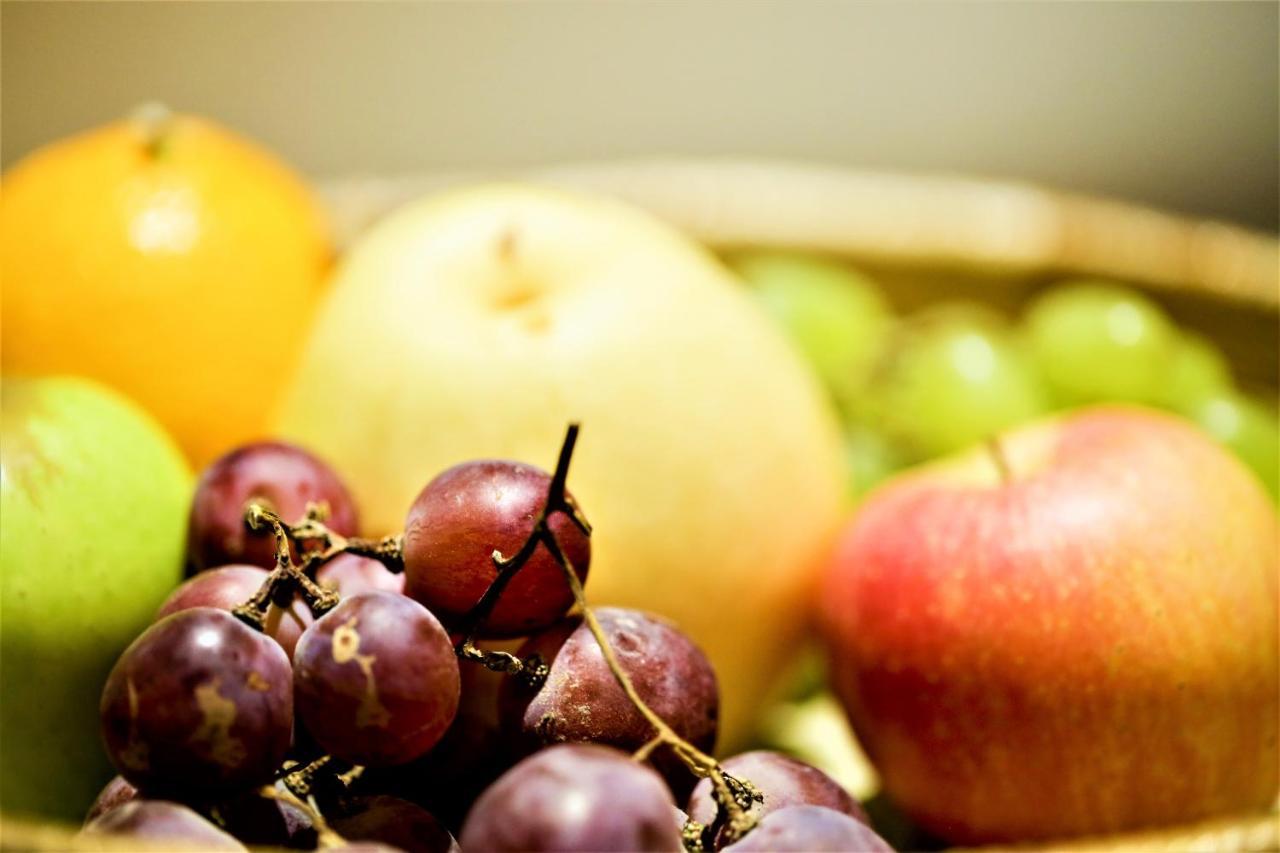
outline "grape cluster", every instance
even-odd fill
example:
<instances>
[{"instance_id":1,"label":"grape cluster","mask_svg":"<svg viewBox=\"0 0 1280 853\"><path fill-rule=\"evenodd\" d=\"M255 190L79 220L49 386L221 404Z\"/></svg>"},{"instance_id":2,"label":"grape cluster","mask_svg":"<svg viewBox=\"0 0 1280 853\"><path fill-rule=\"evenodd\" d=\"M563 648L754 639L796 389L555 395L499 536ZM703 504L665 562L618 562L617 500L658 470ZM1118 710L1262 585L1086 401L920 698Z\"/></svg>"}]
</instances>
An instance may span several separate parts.
<instances>
[{"instance_id":1,"label":"grape cluster","mask_svg":"<svg viewBox=\"0 0 1280 853\"><path fill-rule=\"evenodd\" d=\"M850 489L858 497L902 467L968 448L1023 422L1059 409L1100 402L1130 402L1167 409L1191 420L1232 451L1255 472L1274 498L1280 499L1280 434L1275 397L1259 396L1235 384L1226 358L1210 341L1176 323L1157 302L1130 288L1101 279L1059 281L1034 297L1017 323L982 304L960 300L933 305L904 317L895 317L876 281L838 262L802 255L753 250L729 258L760 303L791 337L824 384L844 418Z\"/></svg>"},{"instance_id":2,"label":"grape cluster","mask_svg":"<svg viewBox=\"0 0 1280 853\"><path fill-rule=\"evenodd\" d=\"M351 495L325 463L302 450L274 442L242 447L215 462L200 480L190 518L190 562L196 572L163 603L154 622L121 654L104 687L100 707L103 742L118 774L90 809L83 832L232 850L253 846L384 851L491 851L744 849L759 832L770 850L885 849L855 802L824 773L776 753L750 753L718 764L708 754L715 744L719 701L715 675L703 652L674 626L657 616L620 608L589 609L581 592L591 563L590 526L564 483L577 431L571 427L554 473L502 460L479 460L452 467L427 484L408 512L403 535L361 539Z\"/></svg>"}]
</instances>

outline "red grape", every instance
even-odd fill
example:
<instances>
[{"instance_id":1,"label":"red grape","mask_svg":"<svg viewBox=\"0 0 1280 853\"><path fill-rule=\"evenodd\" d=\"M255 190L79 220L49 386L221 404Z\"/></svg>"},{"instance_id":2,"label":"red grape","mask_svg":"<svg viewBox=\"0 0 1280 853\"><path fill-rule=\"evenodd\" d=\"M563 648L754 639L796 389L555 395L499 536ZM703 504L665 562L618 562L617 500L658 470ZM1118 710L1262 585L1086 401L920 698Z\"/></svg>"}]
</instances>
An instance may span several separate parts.
<instances>
[{"instance_id":1,"label":"red grape","mask_svg":"<svg viewBox=\"0 0 1280 853\"><path fill-rule=\"evenodd\" d=\"M429 483L417 497L405 522L404 549L406 592L440 616L451 627L478 602L497 574L491 556L496 549L509 559L516 554L532 532L537 517L545 505L551 476L537 468L510 461L483 460L465 463L446 470ZM541 543L513 579L480 630L482 637L522 636L556 622L573 604L573 596L563 571ZM549 527L580 579L586 578L590 557L590 539L561 511L549 518Z\"/></svg>"},{"instance_id":2,"label":"red grape","mask_svg":"<svg viewBox=\"0 0 1280 853\"><path fill-rule=\"evenodd\" d=\"M628 699L608 667L597 642L580 617L572 618L529 639L517 654L523 658L537 652L551 667L544 684L535 691L512 679L502 685L500 706L503 728L514 734L523 753L558 742L596 742L633 752L654 736L653 728ZM668 622L639 611L620 608L597 608L594 612L623 670L628 674L641 699L679 735L706 752L713 748L717 732L718 692L715 675L706 657L691 640ZM665 746L653 754L655 765L682 796L693 784L692 775Z\"/></svg>"},{"instance_id":3,"label":"red grape","mask_svg":"<svg viewBox=\"0 0 1280 853\"><path fill-rule=\"evenodd\" d=\"M763 801L753 807L758 817L791 805L816 805L839 811L866 823L868 819L861 807L839 783L817 768L780 753L762 750L743 753L724 760L721 765L725 771L741 779L749 780L763 795ZM705 825L714 819L716 812L710 779L703 779L695 787L688 803L688 811L691 818Z\"/></svg>"},{"instance_id":4,"label":"red grape","mask_svg":"<svg viewBox=\"0 0 1280 853\"><path fill-rule=\"evenodd\" d=\"M459 838L463 851L683 851L682 839L673 816L674 803L661 778L651 769L631 760L626 754L607 747L588 744L566 744L550 747L520 762L481 794L468 815Z\"/></svg>"},{"instance_id":5,"label":"red grape","mask_svg":"<svg viewBox=\"0 0 1280 853\"><path fill-rule=\"evenodd\" d=\"M341 554L325 563L316 572L315 579L320 585L334 590L342 597L373 591L385 591L403 594L405 586L405 577L403 573L393 573L377 560L348 553Z\"/></svg>"},{"instance_id":6,"label":"red grape","mask_svg":"<svg viewBox=\"0 0 1280 853\"><path fill-rule=\"evenodd\" d=\"M720 849L729 853L816 853L820 851L837 851L841 853L892 853L893 848L865 824L844 813L816 805L795 805L779 809L764 816L756 827L736 842Z\"/></svg>"},{"instance_id":7,"label":"red grape","mask_svg":"<svg viewBox=\"0 0 1280 853\"><path fill-rule=\"evenodd\" d=\"M88 812L85 819L86 824L108 811L122 804L133 800L138 794L137 788L131 784L118 774L110 780L100 792Z\"/></svg>"},{"instance_id":8,"label":"red grape","mask_svg":"<svg viewBox=\"0 0 1280 853\"><path fill-rule=\"evenodd\" d=\"M376 795L356 798L345 804L340 815L330 817L329 823L337 833L350 841L378 842L411 853L461 853L457 843L447 829L428 811L408 801L390 796Z\"/></svg>"},{"instance_id":9,"label":"red grape","mask_svg":"<svg viewBox=\"0 0 1280 853\"><path fill-rule=\"evenodd\" d=\"M259 442L243 446L215 460L202 474L197 485L189 520L188 549L190 559L197 570L232 563L245 563L271 568L275 566L275 539L271 530L249 531L244 522L245 505L252 499L264 499L286 522L293 523L303 516L307 503L325 501L329 506L328 527L345 536L355 535L358 529L357 511L350 493L329 466L301 448L279 442Z\"/></svg>"},{"instance_id":10,"label":"red grape","mask_svg":"<svg viewBox=\"0 0 1280 853\"><path fill-rule=\"evenodd\" d=\"M266 569L245 565L232 565L204 571L189 579L177 588L162 605L157 614L157 620L173 613L196 607L210 607L230 611L247 601L261 586L269 574ZM299 597L295 597L292 606L286 610L273 604L269 605L265 626L267 634L280 643L287 655L291 656L302 631L314 621L311 611Z\"/></svg>"},{"instance_id":11,"label":"red grape","mask_svg":"<svg viewBox=\"0 0 1280 853\"><path fill-rule=\"evenodd\" d=\"M188 807L174 803L156 800L132 800L106 812L89 823L82 831L82 836L123 836L140 839L153 844L172 843L183 849L245 851L245 846Z\"/></svg>"},{"instance_id":12,"label":"red grape","mask_svg":"<svg viewBox=\"0 0 1280 853\"><path fill-rule=\"evenodd\" d=\"M294 687L299 719L322 749L353 764L377 766L400 764L416 758L438 742L453 719L459 702L459 670L451 642L437 619L417 602L395 593L371 592L346 598L302 633L294 655Z\"/></svg>"},{"instance_id":13,"label":"red grape","mask_svg":"<svg viewBox=\"0 0 1280 853\"><path fill-rule=\"evenodd\" d=\"M113 668L103 690L100 707L103 737L109 756L125 780L146 790L179 791L194 795L217 795L268 782L290 745L292 717L291 675L289 661L278 643L246 626L224 610L196 608L175 613L153 624L126 649Z\"/></svg>"}]
</instances>

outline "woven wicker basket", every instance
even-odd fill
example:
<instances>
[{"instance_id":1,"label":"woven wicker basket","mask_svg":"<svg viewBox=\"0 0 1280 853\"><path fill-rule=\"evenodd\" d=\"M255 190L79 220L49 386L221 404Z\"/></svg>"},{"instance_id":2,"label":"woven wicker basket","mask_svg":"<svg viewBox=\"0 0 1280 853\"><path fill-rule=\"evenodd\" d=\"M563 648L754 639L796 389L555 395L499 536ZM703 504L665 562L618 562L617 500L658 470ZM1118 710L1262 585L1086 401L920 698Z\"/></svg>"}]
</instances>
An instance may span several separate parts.
<instances>
[{"instance_id":1,"label":"woven wicker basket","mask_svg":"<svg viewBox=\"0 0 1280 853\"><path fill-rule=\"evenodd\" d=\"M679 160L571 166L519 171L336 180L321 186L343 246L392 208L425 193L478 180L525 180L616 196L654 212L718 251L754 246L805 249L847 258L875 275L898 306L906 308L941 298L965 297L1012 309L1044 283L1069 275L1098 275L1137 285L1158 296L1179 322L1212 337L1229 356L1238 377L1248 384L1274 390L1280 379L1280 243L1273 237L1218 223L1196 221L1122 203L1055 192L1018 183L913 176L762 162ZM1156 831L1017 848L1024 850L1131 851L1280 851L1280 817L1269 812ZM134 841L85 843L64 827L0 820L0 850L106 850L117 853L144 849Z\"/></svg>"}]
</instances>

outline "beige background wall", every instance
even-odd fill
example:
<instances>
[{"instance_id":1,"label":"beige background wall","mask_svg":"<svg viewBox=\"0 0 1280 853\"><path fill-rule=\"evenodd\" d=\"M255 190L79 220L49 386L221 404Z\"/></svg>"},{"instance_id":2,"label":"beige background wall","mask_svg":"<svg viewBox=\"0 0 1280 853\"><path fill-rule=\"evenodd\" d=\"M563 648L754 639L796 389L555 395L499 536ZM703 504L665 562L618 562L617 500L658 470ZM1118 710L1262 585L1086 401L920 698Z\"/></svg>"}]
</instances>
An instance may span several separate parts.
<instances>
[{"instance_id":1,"label":"beige background wall","mask_svg":"<svg viewBox=\"0 0 1280 853\"><path fill-rule=\"evenodd\" d=\"M50 138L112 117L149 98L215 116L272 145L313 175L403 171L653 154L761 154L920 170L1006 175L1117 195L1274 229L1277 224L1278 81L1277 3L866 4L793 2L678 3L185 3L131 4L4 3L0 8L0 147L5 165Z\"/></svg>"}]
</instances>

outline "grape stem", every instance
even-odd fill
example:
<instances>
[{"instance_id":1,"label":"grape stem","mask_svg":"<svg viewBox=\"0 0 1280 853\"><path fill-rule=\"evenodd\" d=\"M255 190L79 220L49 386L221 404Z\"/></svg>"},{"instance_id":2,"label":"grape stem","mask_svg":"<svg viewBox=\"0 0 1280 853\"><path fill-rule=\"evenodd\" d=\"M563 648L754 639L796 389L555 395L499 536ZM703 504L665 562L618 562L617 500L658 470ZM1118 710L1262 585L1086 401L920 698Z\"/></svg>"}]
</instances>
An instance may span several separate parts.
<instances>
[{"instance_id":1,"label":"grape stem","mask_svg":"<svg viewBox=\"0 0 1280 853\"><path fill-rule=\"evenodd\" d=\"M256 593L232 611L237 618L259 631L263 631L271 603L285 609L291 606L295 591L300 592L315 616L319 616L336 606L339 599L337 594L318 585L291 560L291 540L287 527L279 515L255 500L246 507L245 521L249 529L257 531L267 527L273 528L276 540L276 565Z\"/></svg>"},{"instance_id":2,"label":"grape stem","mask_svg":"<svg viewBox=\"0 0 1280 853\"><path fill-rule=\"evenodd\" d=\"M305 801L287 789L281 790L269 785L258 788L258 793L265 798L272 799L287 803L305 814L310 821L317 834L318 843L321 848L332 848L345 846L348 841L331 828L317 807L312 797L308 796Z\"/></svg>"},{"instance_id":3,"label":"grape stem","mask_svg":"<svg viewBox=\"0 0 1280 853\"><path fill-rule=\"evenodd\" d=\"M466 652L477 629L492 610L508 583L542 543L562 569L584 621L599 647L610 671L628 699L654 730L655 735L634 754L636 760L644 760L657 748L667 746L697 777L710 779L718 808L716 820L700 834L707 841L719 834L720 844L732 843L754 828L757 819L750 813L751 804L762 799L760 792L749 781L737 779L724 772L716 760L681 737L640 697L629 676L621 666L597 618L587 602L582 582L548 524L548 519L553 512L564 512L585 535L590 535L591 527L579 509L566 494L566 483L569 465L579 432L579 425L573 422L568 428L549 487L546 501L529 536L517 553L508 559L496 550L492 557L499 574L464 621L464 640L459 649L460 656L472 658ZM517 664L527 665L510 655L504 656ZM490 656L504 653L479 652Z\"/></svg>"}]
</instances>

